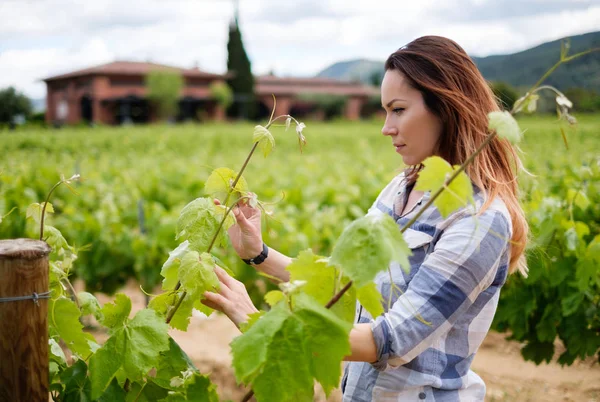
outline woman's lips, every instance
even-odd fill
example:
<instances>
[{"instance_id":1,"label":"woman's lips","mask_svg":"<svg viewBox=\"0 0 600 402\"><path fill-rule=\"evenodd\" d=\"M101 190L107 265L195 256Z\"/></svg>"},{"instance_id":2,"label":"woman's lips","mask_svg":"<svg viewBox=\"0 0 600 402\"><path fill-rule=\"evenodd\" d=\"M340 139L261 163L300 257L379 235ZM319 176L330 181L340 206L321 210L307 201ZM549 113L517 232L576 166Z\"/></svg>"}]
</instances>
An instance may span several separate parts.
<instances>
[{"instance_id":1,"label":"woman's lips","mask_svg":"<svg viewBox=\"0 0 600 402\"><path fill-rule=\"evenodd\" d=\"M400 145L395 145L396 151L398 153L400 153L406 145L407 144L402 144Z\"/></svg>"}]
</instances>

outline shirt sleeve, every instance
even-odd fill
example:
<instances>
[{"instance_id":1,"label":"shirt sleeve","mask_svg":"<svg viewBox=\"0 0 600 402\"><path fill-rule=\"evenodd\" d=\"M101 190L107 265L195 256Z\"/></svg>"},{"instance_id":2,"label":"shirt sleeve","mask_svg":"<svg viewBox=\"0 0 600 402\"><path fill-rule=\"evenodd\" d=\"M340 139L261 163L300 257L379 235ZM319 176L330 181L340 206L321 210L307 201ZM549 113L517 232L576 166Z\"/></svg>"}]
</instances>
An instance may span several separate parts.
<instances>
[{"instance_id":1,"label":"shirt sleeve","mask_svg":"<svg viewBox=\"0 0 600 402\"><path fill-rule=\"evenodd\" d=\"M395 367L408 363L428 348L439 338L448 331L460 316L470 308L479 296L494 280L497 275L501 275L504 282L508 268L507 249L512 232L510 222L502 212L488 209L478 217L470 215L464 216L453 223L442 233L433 250L425 259L412 279L407 289L396 301L390 310L372 321L371 327L377 348L377 361L372 365L379 370L385 370L388 365Z\"/></svg>"}]
</instances>

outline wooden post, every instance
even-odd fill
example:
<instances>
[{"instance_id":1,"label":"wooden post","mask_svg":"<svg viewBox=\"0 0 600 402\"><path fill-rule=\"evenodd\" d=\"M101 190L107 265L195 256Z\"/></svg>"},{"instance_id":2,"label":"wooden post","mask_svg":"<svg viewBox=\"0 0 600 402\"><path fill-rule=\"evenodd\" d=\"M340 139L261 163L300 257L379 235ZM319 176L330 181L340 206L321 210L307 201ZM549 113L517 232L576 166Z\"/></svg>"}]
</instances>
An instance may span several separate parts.
<instances>
[{"instance_id":1,"label":"wooden post","mask_svg":"<svg viewBox=\"0 0 600 402\"><path fill-rule=\"evenodd\" d=\"M21 402L47 402L49 398L48 324L47 319L48 299L29 300L0 301L0 401ZM24 296L31 296L35 293L39 295L48 291L49 275L49 263L48 256L51 249L45 242L31 239L17 239L13 240L0 240L0 299Z\"/></svg>"}]
</instances>

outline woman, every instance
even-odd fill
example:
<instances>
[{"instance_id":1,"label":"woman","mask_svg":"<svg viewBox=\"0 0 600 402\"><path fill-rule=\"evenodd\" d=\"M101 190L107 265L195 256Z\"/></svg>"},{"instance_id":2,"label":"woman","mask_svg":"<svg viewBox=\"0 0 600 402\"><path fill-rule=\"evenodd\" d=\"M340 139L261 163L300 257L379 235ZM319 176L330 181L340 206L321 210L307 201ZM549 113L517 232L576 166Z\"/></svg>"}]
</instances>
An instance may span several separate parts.
<instances>
[{"instance_id":1,"label":"woman","mask_svg":"<svg viewBox=\"0 0 600 402\"><path fill-rule=\"evenodd\" d=\"M509 273L519 270L526 274L524 253L528 227L518 202L516 174L521 165L515 150L507 140L494 139L465 171L473 183L476 215L472 207L459 210L444 219L433 205L403 234L413 253L408 275L395 264L391 264L393 287L387 272L380 273L374 280L385 299L392 293L393 306L381 316L373 318L359 306L355 325L350 335L351 351L342 381L344 401L482 401L485 395L485 383L469 369L474 356L490 327L497 305L500 289ZM417 39L392 54L385 63L386 72L381 87L382 104L387 116L381 133L388 137L408 168L388 184L371 207L368 214L389 214L403 227L431 195L413 189L422 161L429 156L438 155L454 166L463 163L487 137L487 113L499 109L495 97L471 59L457 43L443 37L428 36ZM243 204L233 212L238 223L229 230L233 245L241 259L253 258L257 269L286 281L289 277L285 269L292 259L272 249L263 249L259 211ZM238 325L246 320L248 314L256 311L242 284L218 270L223 285L219 294L206 292L206 304L225 313Z\"/></svg>"}]
</instances>

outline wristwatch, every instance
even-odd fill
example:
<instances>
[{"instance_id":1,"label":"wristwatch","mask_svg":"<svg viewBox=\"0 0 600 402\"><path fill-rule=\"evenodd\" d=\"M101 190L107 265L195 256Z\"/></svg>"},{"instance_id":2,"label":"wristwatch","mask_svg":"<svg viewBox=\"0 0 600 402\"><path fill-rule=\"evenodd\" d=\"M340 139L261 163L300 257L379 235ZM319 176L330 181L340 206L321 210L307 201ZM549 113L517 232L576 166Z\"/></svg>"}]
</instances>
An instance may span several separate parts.
<instances>
[{"instance_id":1,"label":"wristwatch","mask_svg":"<svg viewBox=\"0 0 600 402\"><path fill-rule=\"evenodd\" d=\"M251 265L258 265L262 263L268 256L268 248L264 242L263 244L263 249L261 253L257 256L253 258L249 259L242 259L246 264Z\"/></svg>"}]
</instances>

